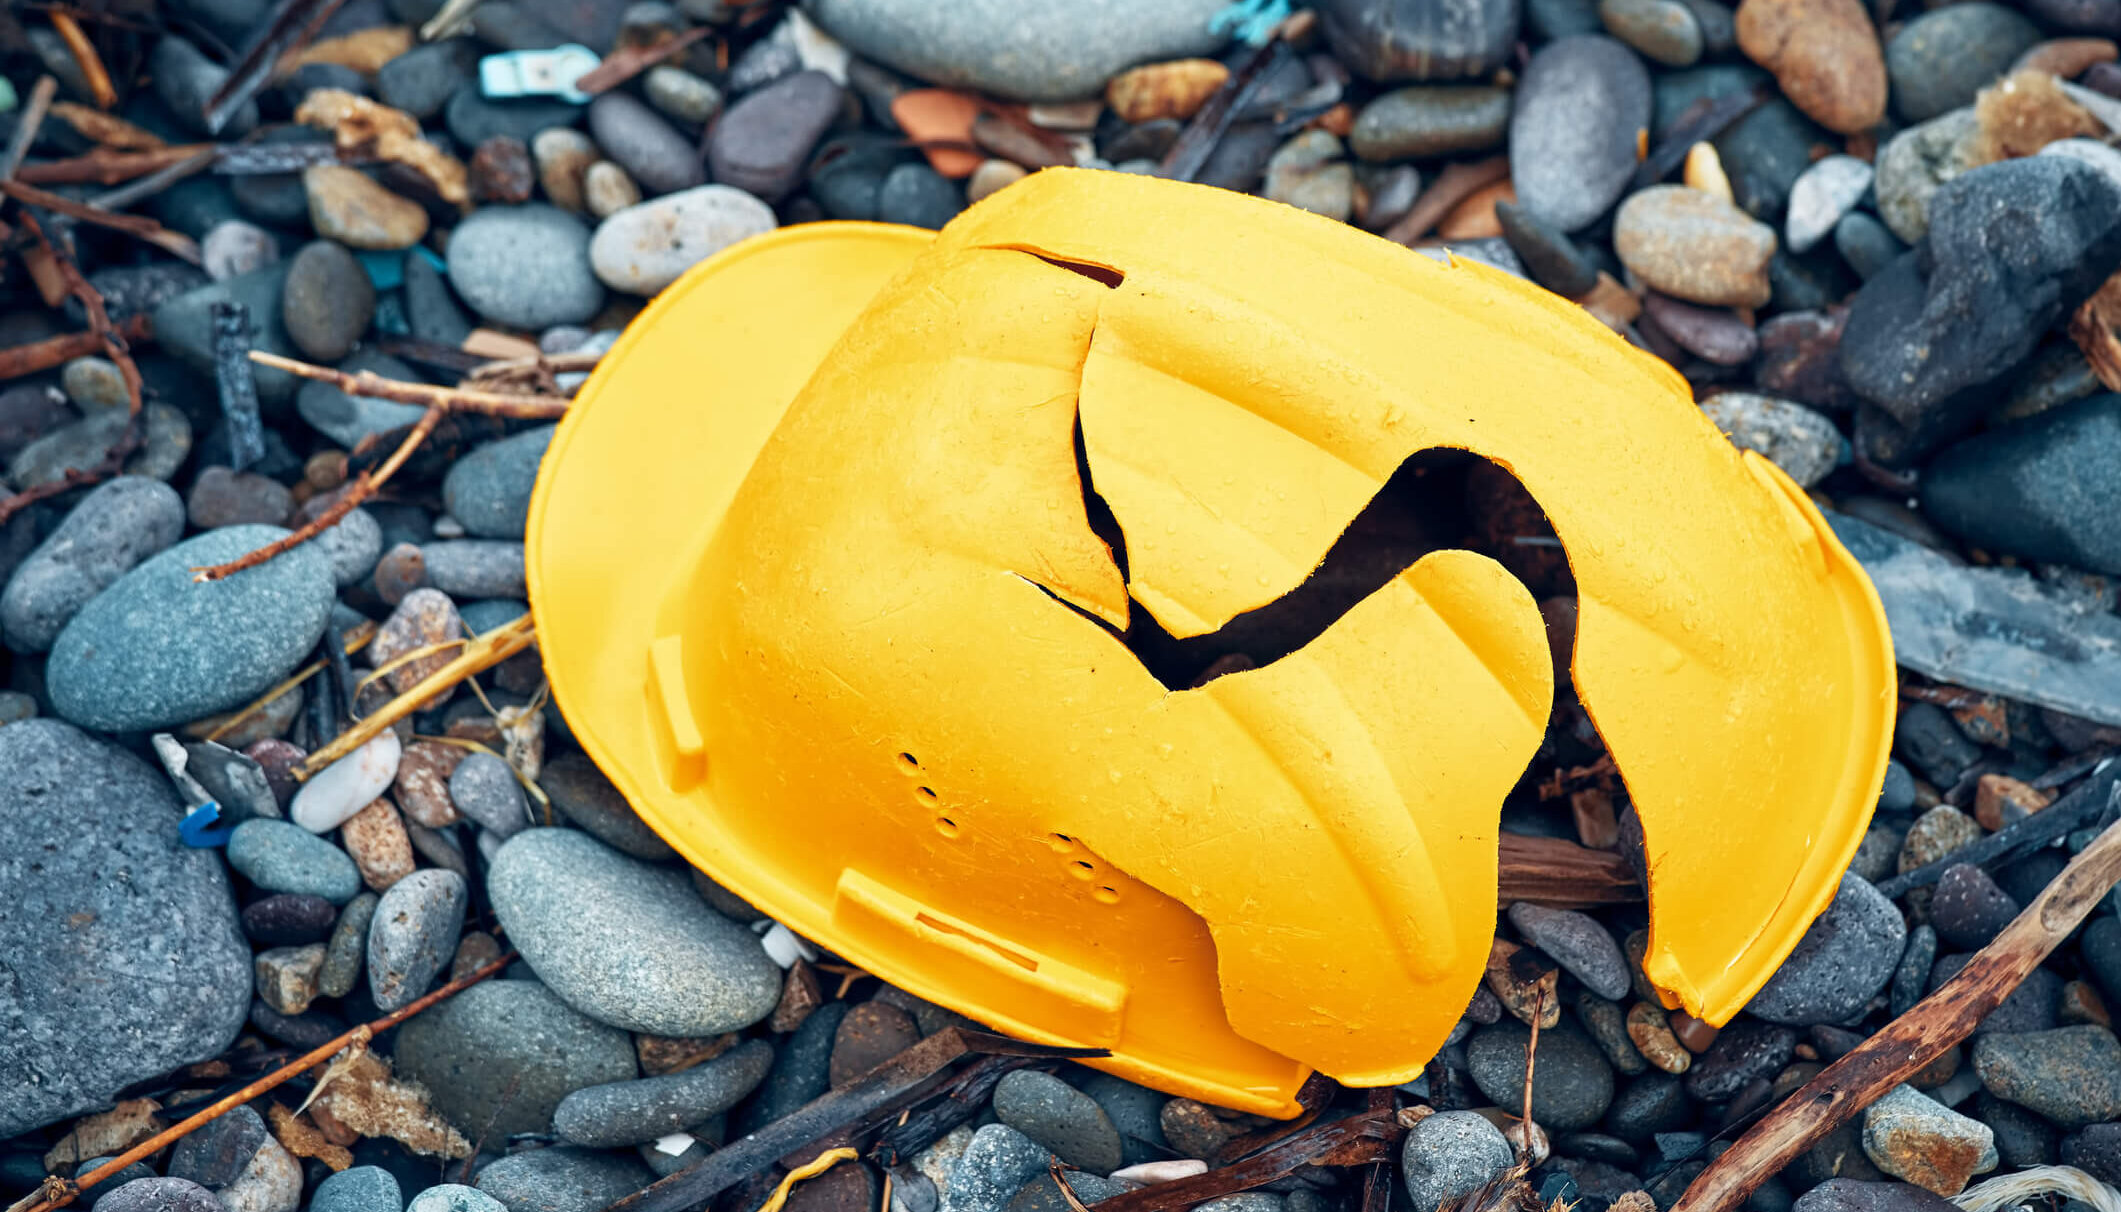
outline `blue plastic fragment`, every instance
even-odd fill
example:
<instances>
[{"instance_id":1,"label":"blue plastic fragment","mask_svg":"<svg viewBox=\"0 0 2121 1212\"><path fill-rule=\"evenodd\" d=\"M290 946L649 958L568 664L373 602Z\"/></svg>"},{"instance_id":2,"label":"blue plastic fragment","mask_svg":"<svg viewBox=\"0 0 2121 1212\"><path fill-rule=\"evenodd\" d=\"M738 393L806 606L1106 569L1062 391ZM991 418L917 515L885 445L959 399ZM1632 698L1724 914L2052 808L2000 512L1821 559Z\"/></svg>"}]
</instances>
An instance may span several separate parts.
<instances>
[{"instance_id":1,"label":"blue plastic fragment","mask_svg":"<svg viewBox=\"0 0 2121 1212\"><path fill-rule=\"evenodd\" d=\"M578 104L588 103L590 95L575 88L575 81L599 65L600 59L594 51L577 43L549 48L508 52L483 57L480 62L480 90L487 99L499 99L537 96L553 96Z\"/></svg>"},{"instance_id":2,"label":"blue plastic fragment","mask_svg":"<svg viewBox=\"0 0 2121 1212\"><path fill-rule=\"evenodd\" d=\"M387 291L402 285L404 278L404 250L356 250L356 255L377 291Z\"/></svg>"},{"instance_id":3,"label":"blue plastic fragment","mask_svg":"<svg viewBox=\"0 0 2121 1212\"><path fill-rule=\"evenodd\" d=\"M1211 35L1231 34L1248 45L1256 47L1265 45L1276 29L1292 14L1291 0L1234 0L1209 18L1207 29Z\"/></svg>"},{"instance_id":4,"label":"blue plastic fragment","mask_svg":"<svg viewBox=\"0 0 2121 1212\"><path fill-rule=\"evenodd\" d=\"M214 828L220 821L220 808L216 801L209 800L191 811L180 823L179 839L186 845L195 848L218 848L226 845L234 830L233 826Z\"/></svg>"},{"instance_id":5,"label":"blue plastic fragment","mask_svg":"<svg viewBox=\"0 0 2121 1212\"><path fill-rule=\"evenodd\" d=\"M424 245L416 244L406 251L423 258L435 271L447 273L447 264L443 257L432 249Z\"/></svg>"}]
</instances>

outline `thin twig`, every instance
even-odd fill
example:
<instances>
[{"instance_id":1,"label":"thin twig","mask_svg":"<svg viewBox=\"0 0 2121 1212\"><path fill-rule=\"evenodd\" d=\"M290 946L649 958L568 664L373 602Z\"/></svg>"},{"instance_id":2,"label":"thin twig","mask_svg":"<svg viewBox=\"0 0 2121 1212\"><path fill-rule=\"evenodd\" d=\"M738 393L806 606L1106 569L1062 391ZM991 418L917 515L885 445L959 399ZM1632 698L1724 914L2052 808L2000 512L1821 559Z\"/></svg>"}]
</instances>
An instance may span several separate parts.
<instances>
[{"instance_id":1,"label":"thin twig","mask_svg":"<svg viewBox=\"0 0 2121 1212\"><path fill-rule=\"evenodd\" d=\"M206 742L218 742L223 736L237 728L274 700L305 682L328 664L327 660L319 659L302 668L246 706L228 717L203 738ZM341 636L345 652L349 654L360 651L379 631L374 621L365 620Z\"/></svg>"},{"instance_id":2,"label":"thin twig","mask_svg":"<svg viewBox=\"0 0 2121 1212\"><path fill-rule=\"evenodd\" d=\"M574 86L578 91L594 95L612 89L673 56L711 33L712 27L702 25L652 46L623 48L615 51L594 68L576 80Z\"/></svg>"},{"instance_id":3,"label":"thin twig","mask_svg":"<svg viewBox=\"0 0 2121 1212\"><path fill-rule=\"evenodd\" d=\"M2106 827L2012 922L1939 989L1839 1059L1758 1122L1696 1177L1672 1212L1721 1212L1737 1208L1769 1177L1898 1084L1961 1042L2077 927L2121 877L2121 821Z\"/></svg>"},{"instance_id":4,"label":"thin twig","mask_svg":"<svg viewBox=\"0 0 2121 1212\"><path fill-rule=\"evenodd\" d=\"M27 205L32 205L83 222L117 231L155 245L194 265L202 264L199 245L191 237L169 229L147 216L115 213L13 180L0 179L0 193Z\"/></svg>"},{"instance_id":5,"label":"thin twig","mask_svg":"<svg viewBox=\"0 0 2121 1212\"><path fill-rule=\"evenodd\" d=\"M41 127L57 89L56 79L48 74L41 77L34 86L4 153L0 153L0 180L12 179Z\"/></svg>"},{"instance_id":6,"label":"thin twig","mask_svg":"<svg viewBox=\"0 0 2121 1212\"><path fill-rule=\"evenodd\" d=\"M108 110L116 105L118 98L108 73L86 34L71 14L53 10L47 14L52 25L62 37L88 84L95 103L99 109Z\"/></svg>"},{"instance_id":7,"label":"thin twig","mask_svg":"<svg viewBox=\"0 0 2121 1212\"><path fill-rule=\"evenodd\" d=\"M1456 206L1477 191L1509 176L1509 164L1506 156L1496 156L1474 162L1455 162L1447 166L1419 196L1408 213L1383 233L1385 238L1402 244L1411 245L1424 236Z\"/></svg>"},{"instance_id":8,"label":"thin twig","mask_svg":"<svg viewBox=\"0 0 2121 1212\"><path fill-rule=\"evenodd\" d=\"M37 373L96 352L104 347L102 335L91 331L64 334L21 346L0 350L0 382ZM144 313L131 316L114 327L115 333L127 342L145 339L152 335L151 318Z\"/></svg>"},{"instance_id":9,"label":"thin twig","mask_svg":"<svg viewBox=\"0 0 2121 1212\"><path fill-rule=\"evenodd\" d=\"M233 115L246 103L285 57L297 53L314 38L345 0L282 0L260 27L258 34L215 93L205 103L203 114L209 132L218 133Z\"/></svg>"},{"instance_id":10,"label":"thin twig","mask_svg":"<svg viewBox=\"0 0 2121 1212\"><path fill-rule=\"evenodd\" d=\"M328 530L368 498L404 464L414 450L431 432L443 414L443 408L431 404L389 458L375 470L361 472L330 506L294 532L223 564L192 569L194 582L217 581L250 568L254 568ZM251 357L262 359L255 351Z\"/></svg>"},{"instance_id":11,"label":"thin twig","mask_svg":"<svg viewBox=\"0 0 2121 1212\"><path fill-rule=\"evenodd\" d=\"M564 414L570 402L561 398L496 393L405 382L385 378L367 370L353 374L255 350L249 355L254 362L307 379L331 384L348 394L434 407L453 412L460 411L522 419L556 419Z\"/></svg>"},{"instance_id":12,"label":"thin twig","mask_svg":"<svg viewBox=\"0 0 2121 1212\"><path fill-rule=\"evenodd\" d=\"M5 525L18 511L36 501L53 497L82 485L98 482L119 473L140 439L139 417L142 405L142 380L126 340L111 324L102 294L87 282L72 259L47 236L35 214L25 208L21 217L40 249L60 273L68 292L81 302L89 320L90 334L120 371L128 393L129 423L97 466L87 469L67 468L62 479L29 488L0 503L0 525Z\"/></svg>"},{"instance_id":13,"label":"thin twig","mask_svg":"<svg viewBox=\"0 0 2121 1212\"><path fill-rule=\"evenodd\" d=\"M185 161L202 151L215 151L214 144L189 144L138 152L116 151L100 146L83 156L24 166L10 177L32 184L95 184L110 186L127 182Z\"/></svg>"},{"instance_id":14,"label":"thin twig","mask_svg":"<svg viewBox=\"0 0 2121 1212\"><path fill-rule=\"evenodd\" d=\"M536 639L532 616L527 614L469 641L461 654L372 713L353 724L330 743L310 754L292 772L297 781L304 781L360 747L434 696L528 648Z\"/></svg>"},{"instance_id":15,"label":"thin twig","mask_svg":"<svg viewBox=\"0 0 2121 1212\"><path fill-rule=\"evenodd\" d=\"M404 1007L369 1023L359 1025L182 1121L127 1150L75 1180L49 1179L42 1197L37 1203L16 1206L8 1212L50 1212L71 1202L82 1190L92 1187L242 1105L331 1058L349 1045L362 1044L443 1000L504 970L517 954L511 949L484 967L423 996Z\"/></svg>"},{"instance_id":16,"label":"thin twig","mask_svg":"<svg viewBox=\"0 0 2121 1212\"><path fill-rule=\"evenodd\" d=\"M90 199L89 205L104 210L116 210L136 203L202 170L214 162L215 152L208 148L159 170L133 180Z\"/></svg>"}]
</instances>

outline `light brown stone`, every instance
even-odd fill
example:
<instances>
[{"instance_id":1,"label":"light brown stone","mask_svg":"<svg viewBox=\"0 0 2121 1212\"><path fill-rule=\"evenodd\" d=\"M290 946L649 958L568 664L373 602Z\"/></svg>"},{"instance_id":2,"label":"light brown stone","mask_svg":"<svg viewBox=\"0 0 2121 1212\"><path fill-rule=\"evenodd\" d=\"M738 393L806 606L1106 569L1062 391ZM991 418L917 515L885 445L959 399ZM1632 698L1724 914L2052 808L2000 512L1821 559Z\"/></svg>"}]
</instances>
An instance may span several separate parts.
<instances>
[{"instance_id":1,"label":"light brown stone","mask_svg":"<svg viewBox=\"0 0 2121 1212\"><path fill-rule=\"evenodd\" d=\"M1623 264L1649 287L1682 300L1714 306L1755 307L1766 304L1771 294L1767 268L1778 244L1773 230L1723 199L1701 190L1679 185L1659 185L1635 193L1622 203L1614 220L1613 245Z\"/></svg>"},{"instance_id":2,"label":"light brown stone","mask_svg":"<svg viewBox=\"0 0 2121 1212\"><path fill-rule=\"evenodd\" d=\"M1883 119L1888 95L1888 79L1879 37L1861 0L1744 0L1736 14L1736 36L1744 54L1774 74L1784 93L1796 107L1827 128L1845 134L1865 131Z\"/></svg>"},{"instance_id":3,"label":"light brown stone","mask_svg":"<svg viewBox=\"0 0 2121 1212\"><path fill-rule=\"evenodd\" d=\"M396 809L387 799L377 798L341 825L342 844L355 863L368 887L380 893L413 872L415 865L411 843Z\"/></svg>"},{"instance_id":4,"label":"light brown stone","mask_svg":"<svg viewBox=\"0 0 2121 1212\"><path fill-rule=\"evenodd\" d=\"M1224 84L1230 74L1223 64L1209 59L1187 59L1144 65L1113 76L1106 89L1106 101L1122 119L1132 124L1161 118L1188 119Z\"/></svg>"},{"instance_id":5,"label":"light brown stone","mask_svg":"<svg viewBox=\"0 0 2121 1212\"><path fill-rule=\"evenodd\" d=\"M340 165L314 165L304 170L304 182L312 223L319 235L356 249L389 250L406 248L418 242L428 231L428 216L423 207L384 188L356 169Z\"/></svg>"}]
</instances>

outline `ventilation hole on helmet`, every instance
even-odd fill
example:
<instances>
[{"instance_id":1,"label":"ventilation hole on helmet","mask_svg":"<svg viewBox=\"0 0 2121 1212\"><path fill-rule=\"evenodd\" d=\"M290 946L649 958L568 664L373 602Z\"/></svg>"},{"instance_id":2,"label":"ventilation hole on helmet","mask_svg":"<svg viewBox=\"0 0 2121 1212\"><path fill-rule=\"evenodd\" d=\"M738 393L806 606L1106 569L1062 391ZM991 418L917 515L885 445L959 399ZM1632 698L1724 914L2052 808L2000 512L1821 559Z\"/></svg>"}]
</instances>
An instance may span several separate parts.
<instances>
[{"instance_id":1,"label":"ventilation hole on helmet","mask_svg":"<svg viewBox=\"0 0 2121 1212\"><path fill-rule=\"evenodd\" d=\"M917 773L920 768L918 760L910 752L901 752L896 757L902 772L909 774Z\"/></svg>"},{"instance_id":2,"label":"ventilation hole on helmet","mask_svg":"<svg viewBox=\"0 0 2121 1212\"><path fill-rule=\"evenodd\" d=\"M1048 844L1055 853L1064 854L1071 852L1076 846L1076 840L1068 835L1061 833L1053 833L1048 835Z\"/></svg>"},{"instance_id":3,"label":"ventilation hole on helmet","mask_svg":"<svg viewBox=\"0 0 2121 1212\"><path fill-rule=\"evenodd\" d=\"M938 793L933 789L926 786L916 787L916 795L924 801L933 802L938 799Z\"/></svg>"},{"instance_id":4,"label":"ventilation hole on helmet","mask_svg":"<svg viewBox=\"0 0 2121 1212\"><path fill-rule=\"evenodd\" d=\"M1057 267L1095 281L1111 290L1123 284L1126 275L1118 268L1077 259L1068 258L1024 244L1005 244L980 246L992 250L1021 252Z\"/></svg>"},{"instance_id":5,"label":"ventilation hole on helmet","mask_svg":"<svg viewBox=\"0 0 2121 1212\"><path fill-rule=\"evenodd\" d=\"M961 827L951 818L944 816L938 816L935 822L938 833L947 838L956 838L961 833Z\"/></svg>"},{"instance_id":6,"label":"ventilation hole on helmet","mask_svg":"<svg viewBox=\"0 0 2121 1212\"><path fill-rule=\"evenodd\" d=\"M1076 860L1071 865L1070 870L1077 878L1087 880L1093 878L1096 872L1096 865L1084 860Z\"/></svg>"},{"instance_id":7,"label":"ventilation hole on helmet","mask_svg":"<svg viewBox=\"0 0 2121 1212\"><path fill-rule=\"evenodd\" d=\"M1120 894L1116 888L1109 886L1101 886L1092 893L1094 899L1105 904L1116 904L1120 898Z\"/></svg>"}]
</instances>

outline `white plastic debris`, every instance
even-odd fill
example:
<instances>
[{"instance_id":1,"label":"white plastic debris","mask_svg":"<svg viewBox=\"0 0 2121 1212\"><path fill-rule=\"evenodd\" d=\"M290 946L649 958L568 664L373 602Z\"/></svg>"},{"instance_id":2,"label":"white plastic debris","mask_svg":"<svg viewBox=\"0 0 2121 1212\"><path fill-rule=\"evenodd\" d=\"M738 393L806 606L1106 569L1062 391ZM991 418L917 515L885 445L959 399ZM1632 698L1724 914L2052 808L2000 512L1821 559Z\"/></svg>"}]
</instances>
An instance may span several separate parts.
<instances>
[{"instance_id":1,"label":"white plastic debris","mask_svg":"<svg viewBox=\"0 0 2121 1212\"><path fill-rule=\"evenodd\" d=\"M686 1132L678 1132L661 1137L654 1142L654 1147L657 1152L674 1157L681 1155L696 1142L696 1138Z\"/></svg>"},{"instance_id":2,"label":"white plastic debris","mask_svg":"<svg viewBox=\"0 0 2121 1212\"><path fill-rule=\"evenodd\" d=\"M818 959L818 953L808 944L782 924L773 921L763 935L760 941L768 956L783 969L791 968L798 959L813 960Z\"/></svg>"},{"instance_id":3,"label":"white plastic debris","mask_svg":"<svg viewBox=\"0 0 2121 1212\"><path fill-rule=\"evenodd\" d=\"M1112 1172L1109 1177L1114 1181L1150 1184L1169 1182L1204 1174L1208 1168L1206 1161L1189 1158L1181 1158L1140 1163Z\"/></svg>"}]
</instances>

